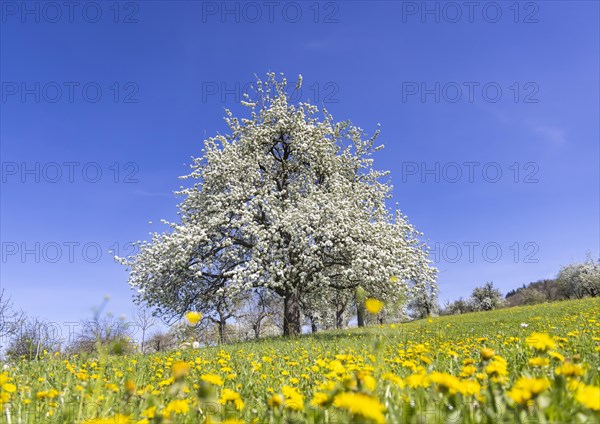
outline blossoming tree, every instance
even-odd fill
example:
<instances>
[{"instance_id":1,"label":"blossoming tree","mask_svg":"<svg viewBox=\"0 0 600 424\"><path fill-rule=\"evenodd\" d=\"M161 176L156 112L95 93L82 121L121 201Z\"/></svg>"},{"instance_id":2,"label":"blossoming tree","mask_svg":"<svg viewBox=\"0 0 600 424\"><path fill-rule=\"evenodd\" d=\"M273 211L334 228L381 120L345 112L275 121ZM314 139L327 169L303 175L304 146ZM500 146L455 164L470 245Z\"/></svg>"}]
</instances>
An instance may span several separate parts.
<instances>
[{"instance_id":1,"label":"blossoming tree","mask_svg":"<svg viewBox=\"0 0 600 424\"><path fill-rule=\"evenodd\" d=\"M425 281L434 282L435 269L430 266L426 247L419 239L420 235L399 212L390 211L385 202L391 197L391 185L380 181L387 173L373 169L371 155L384 146L375 146L378 130L373 137L365 137L362 130L348 122L335 122L329 113L310 104L291 102L286 90L286 79L269 73L267 81L257 81L257 100L243 102L249 109L249 118L238 119L227 109L225 118L230 132L206 139L202 156L193 160L191 173L184 177L195 184L179 193L185 197L180 206L180 223L170 223L171 232L152 235L152 241L141 243L139 254L122 261L130 266L129 284L137 291L137 299L158 308L158 312L182 314L191 308L206 313L216 299L237 299L257 288L266 288L283 299L284 334L291 335L301 332L301 300L310 296L317 298L333 290L352 293L358 288L385 301L393 301Z\"/></svg>"}]
</instances>

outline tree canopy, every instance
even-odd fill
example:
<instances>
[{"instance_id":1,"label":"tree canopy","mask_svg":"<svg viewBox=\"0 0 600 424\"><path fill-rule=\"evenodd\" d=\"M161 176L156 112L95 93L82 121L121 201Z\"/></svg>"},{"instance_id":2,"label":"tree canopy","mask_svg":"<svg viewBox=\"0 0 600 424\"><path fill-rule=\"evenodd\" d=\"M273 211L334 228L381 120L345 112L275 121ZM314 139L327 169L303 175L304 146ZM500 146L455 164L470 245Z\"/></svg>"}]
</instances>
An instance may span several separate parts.
<instances>
[{"instance_id":1,"label":"tree canopy","mask_svg":"<svg viewBox=\"0 0 600 424\"><path fill-rule=\"evenodd\" d=\"M179 206L180 223L168 223L172 231L152 234L151 241L141 243L138 255L123 260L130 268L129 284L136 292L137 300L155 307L161 313L180 315L191 309L206 313L232 309L256 288L267 289L283 299L284 334L298 334L301 328L301 305L305 299L327 299L331 292L353 293L359 288L369 295L391 302L428 287L435 281L436 270L429 263L427 246L420 240L421 236L402 214L385 206L391 196L391 184L381 181L388 173L374 169L372 155L384 146L375 144L379 131L370 137L348 121L336 123L328 112L308 103L292 103L286 91L287 81L270 72L266 81L257 80L257 100L241 102L249 109L249 117L237 118L227 109L225 119L230 133L205 139L201 157L193 159L192 172L181 178L192 181L193 185L178 192L185 198Z\"/></svg>"}]
</instances>

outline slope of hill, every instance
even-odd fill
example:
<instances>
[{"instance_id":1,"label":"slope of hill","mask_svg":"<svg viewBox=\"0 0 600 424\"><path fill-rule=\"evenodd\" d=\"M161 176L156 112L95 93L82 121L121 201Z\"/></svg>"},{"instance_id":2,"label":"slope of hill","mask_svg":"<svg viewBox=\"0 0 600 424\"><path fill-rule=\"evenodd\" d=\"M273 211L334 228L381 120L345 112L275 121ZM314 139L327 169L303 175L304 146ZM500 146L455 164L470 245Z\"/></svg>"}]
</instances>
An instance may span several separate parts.
<instances>
[{"instance_id":1,"label":"slope of hill","mask_svg":"<svg viewBox=\"0 0 600 424\"><path fill-rule=\"evenodd\" d=\"M183 350L147 356L46 358L39 362L23 362L6 369L1 377L3 422L43 423L115 422L150 423L244 422L524 422L598 422L600 412L600 298L579 300L428 319L409 323L328 332L291 339L274 339L196 350Z\"/></svg>"}]
</instances>

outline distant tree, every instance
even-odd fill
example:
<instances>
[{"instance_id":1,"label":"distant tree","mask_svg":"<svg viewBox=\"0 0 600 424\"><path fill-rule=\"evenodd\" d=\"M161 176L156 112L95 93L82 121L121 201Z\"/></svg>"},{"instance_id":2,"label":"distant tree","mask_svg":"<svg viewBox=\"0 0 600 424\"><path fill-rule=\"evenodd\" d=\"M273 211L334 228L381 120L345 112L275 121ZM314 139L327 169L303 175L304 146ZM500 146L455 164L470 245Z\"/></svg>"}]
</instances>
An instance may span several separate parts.
<instances>
[{"instance_id":1,"label":"distant tree","mask_svg":"<svg viewBox=\"0 0 600 424\"><path fill-rule=\"evenodd\" d=\"M522 305L530 305L542 303L548 301L547 295L543 292L536 288L530 287L521 292L522 296Z\"/></svg>"},{"instance_id":2,"label":"distant tree","mask_svg":"<svg viewBox=\"0 0 600 424\"><path fill-rule=\"evenodd\" d=\"M7 358L11 360L25 359L30 360L35 360L41 357L44 352L55 352L60 350L61 339L57 328L48 322L37 318L26 318L21 323L16 333L13 333L6 351Z\"/></svg>"},{"instance_id":3,"label":"distant tree","mask_svg":"<svg viewBox=\"0 0 600 424\"><path fill-rule=\"evenodd\" d=\"M300 304L302 313L306 320L307 324L310 328L312 333L316 333L319 329L324 327L326 321L326 317L328 314L327 309L331 306L327 304L327 300L322 297L318 297L311 296L302 298Z\"/></svg>"},{"instance_id":4,"label":"distant tree","mask_svg":"<svg viewBox=\"0 0 600 424\"><path fill-rule=\"evenodd\" d=\"M469 312L473 312L473 305L469 301L464 299L461 296L458 300L450 302L451 301L446 301L444 306L441 310L441 315L450 315L461 314Z\"/></svg>"},{"instance_id":5,"label":"distant tree","mask_svg":"<svg viewBox=\"0 0 600 424\"><path fill-rule=\"evenodd\" d=\"M560 300L559 287L556 279L544 279L535 282L530 285L538 291L543 294L545 300L550 301Z\"/></svg>"},{"instance_id":6,"label":"distant tree","mask_svg":"<svg viewBox=\"0 0 600 424\"><path fill-rule=\"evenodd\" d=\"M493 309L503 305L510 307L556 301L566 299L575 299L600 296L600 260L594 260L589 253L586 260L580 263L573 263L562 267L555 279L544 279L525 284L518 288L509 291L506 295L504 304L497 304L499 291L492 287L492 283L488 283L482 287L476 288L468 301L464 301L462 298L455 302L447 303L442 312L444 314L464 313L470 310L487 310L490 306Z\"/></svg>"},{"instance_id":7,"label":"distant tree","mask_svg":"<svg viewBox=\"0 0 600 424\"><path fill-rule=\"evenodd\" d=\"M419 319L438 314L439 308L437 294L438 292L437 285L426 283L418 290L414 291L414 295L410 299L409 304L409 308L411 312L411 316L414 318Z\"/></svg>"},{"instance_id":8,"label":"distant tree","mask_svg":"<svg viewBox=\"0 0 600 424\"><path fill-rule=\"evenodd\" d=\"M512 297L527 287L526 284L523 284L522 287L508 291L505 297L505 299L510 299L508 298Z\"/></svg>"},{"instance_id":9,"label":"distant tree","mask_svg":"<svg viewBox=\"0 0 600 424\"><path fill-rule=\"evenodd\" d=\"M355 301L355 296L353 292L332 288L320 291L318 296L304 296L300 301L301 311L312 331L314 333L321 329L345 328L354 314L353 306Z\"/></svg>"},{"instance_id":10,"label":"distant tree","mask_svg":"<svg viewBox=\"0 0 600 424\"><path fill-rule=\"evenodd\" d=\"M195 342L204 346L213 345L218 343L218 340L213 340L212 332L214 325L212 321L203 317L200 321L195 324L191 324L188 320L184 318L170 325L168 333L172 336L173 342L177 345L189 345Z\"/></svg>"},{"instance_id":11,"label":"distant tree","mask_svg":"<svg viewBox=\"0 0 600 424\"><path fill-rule=\"evenodd\" d=\"M115 318L110 313L105 316L95 316L90 319L82 321L73 341L68 348L68 351L72 353L96 353L100 349L104 349L107 353L115 355L123 355L134 351L134 343L131 337L135 330L130 323L127 323L124 318Z\"/></svg>"},{"instance_id":12,"label":"distant tree","mask_svg":"<svg viewBox=\"0 0 600 424\"><path fill-rule=\"evenodd\" d=\"M483 286L475 288L472 293L470 301L472 302L474 310L481 311L493 310L503 306L503 300L501 292L493 286L493 282L487 282Z\"/></svg>"},{"instance_id":13,"label":"distant tree","mask_svg":"<svg viewBox=\"0 0 600 424\"><path fill-rule=\"evenodd\" d=\"M170 332L161 331L157 331L150 335L146 344L146 352L164 352L173 349L177 346L177 342L176 338L174 334Z\"/></svg>"},{"instance_id":14,"label":"distant tree","mask_svg":"<svg viewBox=\"0 0 600 424\"><path fill-rule=\"evenodd\" d=\"M0 292L0 352L9 338L17 333L25 318L24 312L15 310L13 304L12 299L6 294L4 288Z\"/></svg>"},{"instance_id":15,"label":"distant tree","mask_svg":"<svg viewBox=\"0 0 600 424\"><path fill-rule=\"evenodd\" d=\"M524 293L525 293L527 289L525 288L517 288L519 289L509 291L505 297L505 306L509 307L520 306L518 305L523 305Z\"/></svg>"},{"instance_id":16,"label":"distant tree","mask_svg":"<svg viewBox=\"0 0 600 424\"><path fill-rule=\"evenodd\" d=\"M272 317L280 314L282 307L279 297L270 291L259 288L251 291L246 301L240 314L239 320L240 324L249 327L256 339L260 338L265 325L272 323Z\"/></svg>"},{"instance_id":17,"label":"distant tree","mask_svg":"<svg viewBox=\"0 0 600 424\"><path fill-rule=\"evenodd\" d=\"M158 320L153 314L150 308L144 305L140 305L133 313L133 318L136 328L140 333L140 350L142 354L146 352L146 347L145 343L147 334L149 330L157 324Z\"/></svg>"},{"instance_id":18,"label":"distant tree","mask_svg":"<svg viewBox=\"0 0 600 424\"><path fill-rule=\"evenodd\" d=\"M408 306L406 303L398 302L396 303L387 304L384 308L380 313L376 315L377 319L377 323L381 324L388 323L396 323L405 322L411 319L408 312ZM367 318L367 321L371 323L370 318ZM367 314L368 316L372 316L371 314Z\"/></svg>"},{"instance_id":19,"label":"distant tree","mask_svg":"<svg viewBox=\"0 0 600 424\"><path fill-rule=\"evenodd\" d=\"M352 302L354 298L354 292L345 290L331 290L331 306L332 304L335 320L335 328L339 329L346 328L351 317L350 316L348 308Z\"/></svg>"},{"instance_id":20,"label":"distant tree","mask_svg":"<svg viewBox=\"0 0 600 424\"><path fill-rule=\"evenodd\" d=\"M567 298L571 298L596 297L600 295L600 261L596 261L588 254L586 261L582 263L575 263L562 267L557 277L560 287L561 294Z\"/></svg>"},{"instance_id":21,"label":"distant tree","mask_svg":"<svg viewBox=\"0 0 600 424\"><path fill-rule=\"evenodd\" d=\"M217 327L220 343L225 343L227 340L227 320L236 317L243 302L244 294L238 294L235 296L228 296L224 291L219 291L206 301L211 306L208 308L201 307L198 309L205 312L204 319L209 321Z\"/></svg>"},{"instance_id":22,"label":"distant tree","mask_svg":"<svg viewBox=\"0 0 600 424\"><path fill-rule=\"evenodd\" d=\"M522 305L556 301L558 300L576 297L573 291L573 285L569 283L564 284L556 279L542 279L528 284L524 284L520 287L509 291L506 295L506 306L510 307Z\"/></svg>"}]
</instances>

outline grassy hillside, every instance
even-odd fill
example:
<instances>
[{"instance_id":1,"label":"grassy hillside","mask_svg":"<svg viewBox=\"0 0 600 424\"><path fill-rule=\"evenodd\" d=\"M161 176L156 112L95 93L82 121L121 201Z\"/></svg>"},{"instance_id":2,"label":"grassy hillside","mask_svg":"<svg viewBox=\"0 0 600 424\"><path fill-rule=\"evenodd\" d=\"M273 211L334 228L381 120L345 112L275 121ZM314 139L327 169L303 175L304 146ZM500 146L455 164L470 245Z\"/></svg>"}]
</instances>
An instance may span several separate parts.
<instances>
[{"instance_id":1,"label":"grassy hillside","mask_svg":"<svg viewBox=\"0 0 600 424\"><path fill-rule=\"evenodd\" d=\"M219 422L428 422L600 422L600 299L580 300L436 318L403 324L328 332L294 339L276 339L197 350L184 350L148 356L79 358L49 357L39 362L24 362L6 369L1 378L3 422L43 423L103 422L178 423Z\"/></svg>"}]
</instances>

